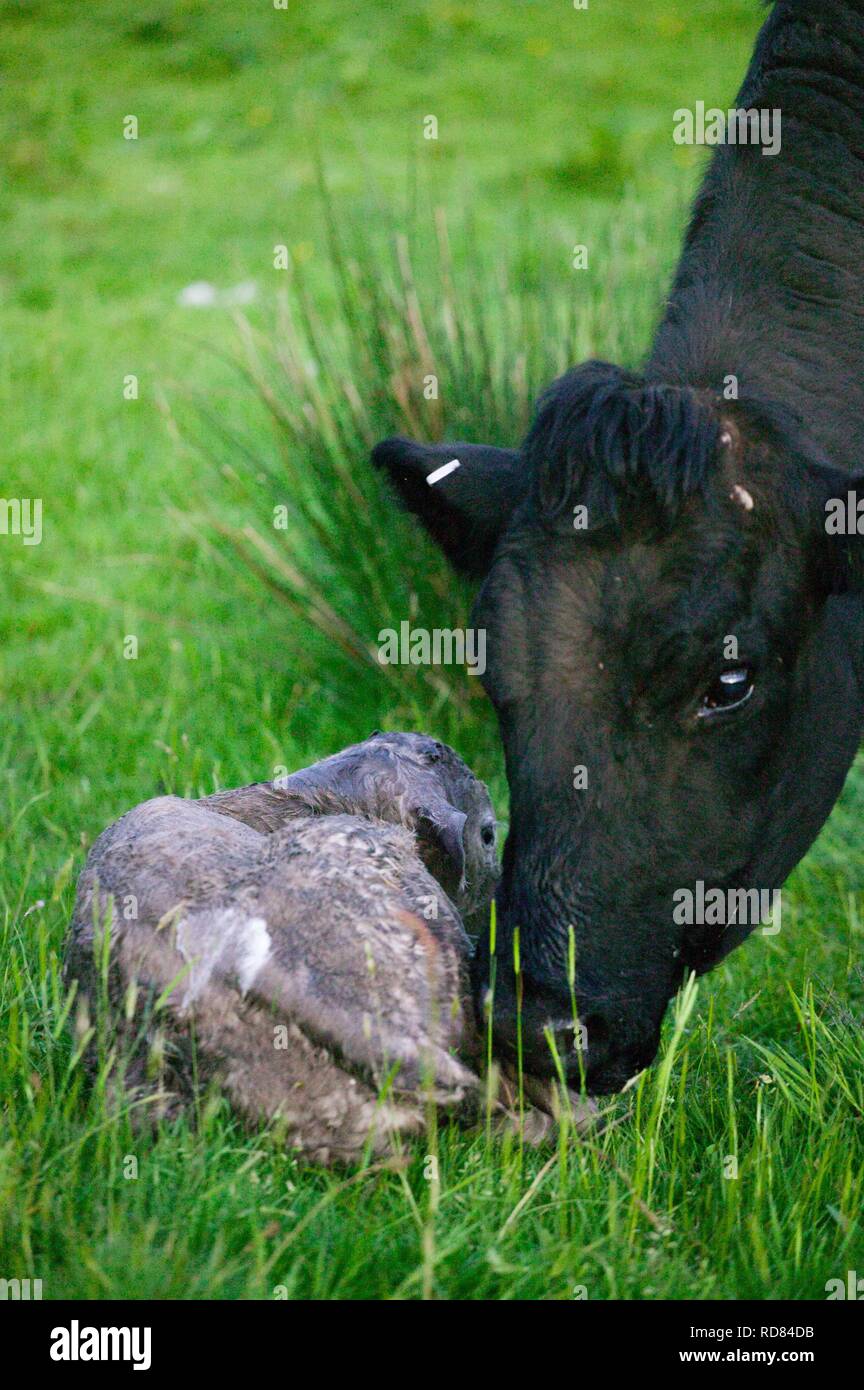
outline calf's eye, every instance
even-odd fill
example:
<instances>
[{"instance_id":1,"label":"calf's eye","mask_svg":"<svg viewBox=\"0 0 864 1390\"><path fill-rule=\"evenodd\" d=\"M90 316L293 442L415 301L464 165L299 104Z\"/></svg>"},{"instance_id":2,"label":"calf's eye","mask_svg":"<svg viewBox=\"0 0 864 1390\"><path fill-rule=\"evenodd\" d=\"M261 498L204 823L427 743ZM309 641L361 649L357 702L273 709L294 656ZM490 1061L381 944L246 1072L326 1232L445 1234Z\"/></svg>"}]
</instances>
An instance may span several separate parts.
<instances>
[{"instance_id":1,"label":"calf's eye","mask_svg":"<svg viewBox=\"0 0 864 1390\"><path fill-rule=\"evenodd\" d=\"M491 846L495 841L495 830L493 826L487 825L481 829L481 838L484 845Z\"/></svg>"},{"instance_id":2,"label":"calf's eye","mask_svg":"<svg viewBox=\"0 0 864 1390\"><path fill-rule=\"evenodd\" d=\"M703 696L697 717L706 718L739 708L745 704L752 694L754 689L753 671L745 666L724 670L712 684Z\"/></svg>"}]
</instances>

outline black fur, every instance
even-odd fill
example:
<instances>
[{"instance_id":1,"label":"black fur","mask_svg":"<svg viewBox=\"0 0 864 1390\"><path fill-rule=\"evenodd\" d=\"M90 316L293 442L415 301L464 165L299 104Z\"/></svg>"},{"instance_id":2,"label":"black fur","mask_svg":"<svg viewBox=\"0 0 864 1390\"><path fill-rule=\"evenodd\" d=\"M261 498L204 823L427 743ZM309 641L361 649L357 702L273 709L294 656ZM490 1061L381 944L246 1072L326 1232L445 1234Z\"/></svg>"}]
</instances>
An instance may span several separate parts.
<instances>
[{"instance_id":1,"label":"black fur","mask_svg":"<svg viewBox=\"0 0 864 1390\"><path fill-rule=\"evenodd\" d=\"M668 520L681 500L701 488L717 457L720 428L718 417L694 389L649 383L610 364L591 361L564 374L542 397L522 451L535 488L538 507L545 523L573 530L573 506L586 505L589 530L619 518L619 503L640 494L647 484L659 509Z\"/></svg>"}]
</instances>

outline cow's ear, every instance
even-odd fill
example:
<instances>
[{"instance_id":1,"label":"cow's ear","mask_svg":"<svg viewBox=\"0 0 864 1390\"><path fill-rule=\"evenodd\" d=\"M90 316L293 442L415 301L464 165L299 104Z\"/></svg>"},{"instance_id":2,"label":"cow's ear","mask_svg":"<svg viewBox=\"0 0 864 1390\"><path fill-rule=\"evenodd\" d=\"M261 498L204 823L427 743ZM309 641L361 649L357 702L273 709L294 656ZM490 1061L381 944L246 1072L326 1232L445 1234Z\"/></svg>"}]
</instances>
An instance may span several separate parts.
<instances>
[{"instance_id":1,"label":"cow's ear","mask_svg":"<svg viewBox=\"0 0 864 1390\"><path fill-rule=\"evenodd\" d=\"M481 578L489 568L497 540L528 486L519 451L466 443L423 445L404 438L392 438L379 443L372 452L373 463L387 474L405 507L416 515L459 573ZM430 476L457 460L459 464L431 483Z\"/></svg>"},{"instance_id":2,"label":"cow's ear","mask_svg":"<svg viewBox=\"0 0 864 1390\"><path fill-rule=\"evenodd\" d=\"M810 477L815 490L815 504L810 500L811 522L815 522L817 566L819 577L824 591L831 594L854 593L864 598L864 475L847 473L822 465L811 469Z\"/></svg>"}]
</instances>

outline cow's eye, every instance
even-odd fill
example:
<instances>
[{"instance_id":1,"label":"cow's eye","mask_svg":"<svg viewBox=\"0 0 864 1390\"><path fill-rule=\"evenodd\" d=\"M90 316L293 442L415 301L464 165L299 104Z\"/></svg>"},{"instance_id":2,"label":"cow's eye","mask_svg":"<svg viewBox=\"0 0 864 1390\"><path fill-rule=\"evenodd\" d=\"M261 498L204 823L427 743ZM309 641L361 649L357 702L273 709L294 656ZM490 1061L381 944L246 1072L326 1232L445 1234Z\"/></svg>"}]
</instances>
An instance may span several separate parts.
<instances>
[{"instance_id":1,"label":"cow's eye","mask_svg":"<svg viewBox=\"0 0 864 1390\"><path fill-rule=\"evenodd\" d=\"M754 692L754 681L752 669L745 666L724 670L704 694L698 712L698 718L704 718L742 707Z\"/></svg>"},{"instance_id":2,"label":"cow's eye","mask_svg":"<svg viewBox=\"0 0 864 1390\"><path fill-rule=\"evenodd\" d=\"M481 829L481 838L484 845L489 846L493 845L495 842L495 827L487 824Z\"/></svg>"}]
</instances>

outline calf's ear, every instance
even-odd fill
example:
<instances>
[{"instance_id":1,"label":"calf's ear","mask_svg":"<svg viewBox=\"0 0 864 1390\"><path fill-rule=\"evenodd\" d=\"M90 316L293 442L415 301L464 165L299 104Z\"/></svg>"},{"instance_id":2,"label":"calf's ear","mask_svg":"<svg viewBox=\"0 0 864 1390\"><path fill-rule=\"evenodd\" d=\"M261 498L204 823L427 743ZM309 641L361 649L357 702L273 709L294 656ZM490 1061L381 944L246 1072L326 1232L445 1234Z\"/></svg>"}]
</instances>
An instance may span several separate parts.
<instances>
[{"instance_id":1,"label":"calf's ear","mask_svg":"<svg viewBox=\"0 0 864 1390\"><path fill-rule=\"evenodd\" d=\"M388 476L404 506L415 514L458 572L480 578L488 571L496 543L510 516L527 489L527 477L519 451L466 443L425 445L403 438L392 438L379 443L372 452L372 462ZM429 477L456 459L458 466L430 484Z\"/></svg>"},{"instance_id":2,"label":"calf's ear","mask_svg":"<svg viewBox=\"0 0 864 1390\"><path fill-rule=\"evenodd\" d=\"M465 866L464 831L467 815L440 798L432 798L415 811L415 831L420 855L426 867L453 900L457 899L465 885Z\"/></svg>"}]
</instances>

